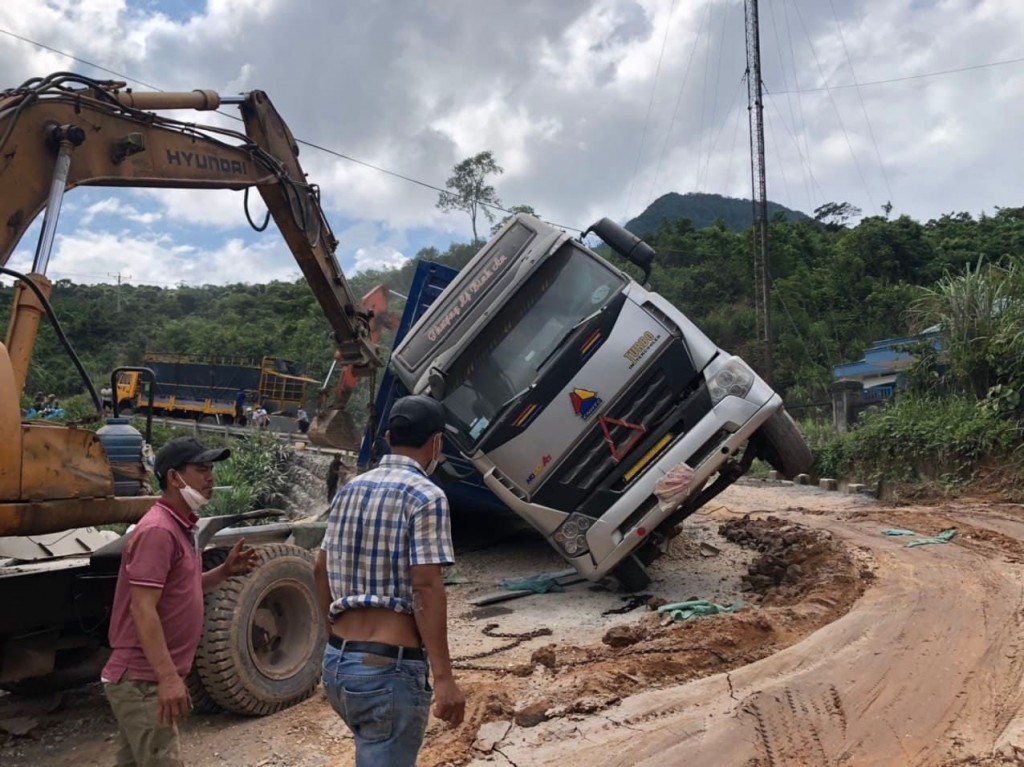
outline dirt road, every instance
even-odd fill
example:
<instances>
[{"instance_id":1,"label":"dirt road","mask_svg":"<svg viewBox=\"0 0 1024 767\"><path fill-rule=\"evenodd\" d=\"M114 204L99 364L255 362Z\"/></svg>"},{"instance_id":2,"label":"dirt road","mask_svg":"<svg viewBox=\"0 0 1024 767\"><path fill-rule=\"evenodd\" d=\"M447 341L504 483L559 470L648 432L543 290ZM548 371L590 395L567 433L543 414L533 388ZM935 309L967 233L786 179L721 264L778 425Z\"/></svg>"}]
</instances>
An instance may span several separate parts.
<instances>
[{"instance_id":1,"label":"dirt road","mask_svg":"<svg viewBox=\"0 0 1024 767\"><path fill-rule=\"evenodd\" d=\"M727 606L740 597L746 605L737 612L675 623L617 594L585 584L480 608L468 600L496 589L498 580L563 569L546 545L521 537L499 542L482 537L463 543L450 591L453 647L470 704L466 724L453 731L432 720L421 765L674 765L1024 765L1024 639L1024 508L982 502L890 509L862 496L845 496L811 489L749 484L729 489L706 514L696 515L654 568L649 604L703 598ZM352 739L319 694L300 706L266 719L250 720L227 716L195 717L184 729L188 764L316 767L352 764ZM19 715L34 724L24 736L0 735L0 762L7 766L111 764L113 725L99 691L87 688L47 701L23 702L0 698L0 721ZM956 527L951 543L908 547L909 538L883 536L884 528L907 528L925 536Z\"/></svg>"},{"instance_id":2,"label":"dirt road","mask_svg":"<svg viewBox=\"0 0 1024 767\"><path fill-rule=\"evenodd\" d=\"M972 508L948 516L921 510L873 514L842 520L787 513L786 519L831 531L845 543L868 552L874 563L874 582L848 614L787 649L736 670L672 688L642 693L583 722L555 721L507 735L500 747L510 764L871 765L1024 764L1024 720L1024 658L1021 633L1024 582L1020 560L1024 527L1019 520L1001 518L993 525L985 517L992 509ZM935 527L957 526L961 540L953 545L907 548L903 538L885 539L878 534L880 526L896 519L933 533Z\"/></svg>"}]
</instances>

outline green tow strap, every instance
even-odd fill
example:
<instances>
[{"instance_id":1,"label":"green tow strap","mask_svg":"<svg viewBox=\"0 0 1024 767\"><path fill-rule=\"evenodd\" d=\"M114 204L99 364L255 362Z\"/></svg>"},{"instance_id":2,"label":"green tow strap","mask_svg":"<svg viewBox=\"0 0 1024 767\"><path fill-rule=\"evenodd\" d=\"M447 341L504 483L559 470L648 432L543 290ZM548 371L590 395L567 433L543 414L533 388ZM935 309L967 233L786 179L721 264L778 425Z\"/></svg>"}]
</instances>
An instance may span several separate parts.
<instances>
[{"instance_id":1,"label":"green tow strap","mask_svg":"<svg viewBox=\"0 0 1024 767\"><path fill-rule=\"evenodd\" d=\"M943 531L934 536L917 539L907 544L908 547L912 547L933 544L946 544L956 535L957 531L954 527Z\"/></svg>"},{"instance_id":2,"label":"green tow strap","mask_svg":"<svg viewBox=\"0 0 1024 767\"><path fill-rule=\"evenodd\" d=\"M680 622L695 618L725 613L732 613L744 606L743 600L737 600L730 605L719 605L706 600L693 600L679 603L665 605L658 608L658 614L669 614L673 620Z\"/></svg>"}]
</instances>

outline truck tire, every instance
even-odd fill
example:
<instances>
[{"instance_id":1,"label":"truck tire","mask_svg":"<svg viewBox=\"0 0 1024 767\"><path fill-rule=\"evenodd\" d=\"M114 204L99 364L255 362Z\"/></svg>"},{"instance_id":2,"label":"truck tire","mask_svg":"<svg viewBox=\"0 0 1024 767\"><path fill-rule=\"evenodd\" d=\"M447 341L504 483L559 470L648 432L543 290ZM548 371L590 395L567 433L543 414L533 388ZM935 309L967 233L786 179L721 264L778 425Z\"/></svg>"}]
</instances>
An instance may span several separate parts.
<instances>
[{"instance_id":1,"label":"truck tire","mask_svg":"<svg viewBox=\"0 0 1024 767\"><path fill-rule=\"evenodd\" d=\"M612 575L618 582L622 590L629 593L639 592L647 587L650 583L651 579L644 565L635 554L630 554L612 570Z\"/></svg>"},{"instance_id":2,"label":"truck tire","mask_svg":"<svg viewBox=\"0 0 1024 767\"><path fill-rule=\"evenodd\" d=\"M203 714L209 714L221 712L223 710L210 695L203 683L194 659L191 669L185 679L185 684L192 702L193 712ZM230 549L224 548L215 548L204 551L202 557L203 572L213 569L223 563ZM220 589L216 589L204 594L204 615L211 609L212 597Z\"/></svg>"},{"instance_id":3,"label":"truck tire","mask_svg":"<svg viewBox=\"0 0 1024 767\"><path fill-rule=\"evenodd\" d=\"M285 544L270 544L256 548L261 562L251 574L230 578L210 593L196 664L202 684L214 702L222 708L235 713L254 716L268 715L311 697L319 682L326 635L320 615L313 573L313 554L305 549Z\"/></svg>"},{"instance_id":4,"label":"truck tire","mask_svg":"<svg viewBox=\"0 0 1024 767\"><path fill-rule=\"evenodd\" d=\"M810 471L813 460L810 450L794 421L784 409L780 409L758 429L753 438L757 456L768 463L786 479L793 479L796 475Z\"/></svg>"}]
</instances>

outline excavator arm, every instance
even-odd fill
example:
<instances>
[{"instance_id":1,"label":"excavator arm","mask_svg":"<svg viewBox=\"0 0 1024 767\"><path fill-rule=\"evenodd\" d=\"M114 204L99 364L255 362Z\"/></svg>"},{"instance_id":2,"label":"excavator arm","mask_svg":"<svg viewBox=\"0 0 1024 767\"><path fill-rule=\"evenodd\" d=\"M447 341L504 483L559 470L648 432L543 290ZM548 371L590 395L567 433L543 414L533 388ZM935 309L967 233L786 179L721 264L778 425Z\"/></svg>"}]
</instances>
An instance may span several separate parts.
<instances>
[{"instance_id":1,"label":"excavator arm","mask_svg":"<svg viewBox=\"0 0 1024 767\"><path fill-rule=\"evenodd\" d=\"M328 383L340 356L332 366L328 378L319 392L316 414L307 434L314 444L358 452L363 438L363 430L357 424L348 404L358 385L359 377L353 365L344 365L333 390L328 388ZM389 289L384 285L376 285L362 299L363 306L374 313L369 326L372 341L377 342L385 329L396 331L400 322L400 315L389 309ZM370 392L370 408L374 405L376 393Z\"/></svg>"},{"instance_id":2,"label":"excavator arm","mask_svg":"<svg viewBox=\"0 0 1024 767\"><path fill-rule=\"evenodd\" d=\"M6 263L26 230L45 207L48 220L64 191L79 186L95 186L258 190L333 330L340 363L363 375L385 365L386 357L371 335L372 313L354 296L335 256L337 243L321 207L318 188L307 180L298 159L298 146L288 127L263 91L253 91L239 97L223 98L211 90L180 93L130 91L123 82L96 81L66 72L35 79L0 95L0 267ZM19 311L14 311L6 340L17 382L23 386L38 323L38 311L29 306L26 332L18 332ZM160 114L159 110L215 110L228 102L239 105L244 131L188 123ZM49 292L45 270L53 227L46 219L32 271ZM25 290L26 306L36 299Z\"/></svg>"}]
</instances>

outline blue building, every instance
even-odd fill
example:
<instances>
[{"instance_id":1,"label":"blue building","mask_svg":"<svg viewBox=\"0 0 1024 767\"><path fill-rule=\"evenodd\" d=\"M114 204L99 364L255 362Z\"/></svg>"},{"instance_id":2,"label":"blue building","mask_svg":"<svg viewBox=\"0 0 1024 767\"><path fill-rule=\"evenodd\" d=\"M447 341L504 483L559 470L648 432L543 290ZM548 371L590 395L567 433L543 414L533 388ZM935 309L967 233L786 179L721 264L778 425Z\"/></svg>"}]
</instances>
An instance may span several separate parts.
<instances>
[{"instance_id":1,"label":"blue building","mask_svg":"<svg viewBox=\"0 0 1024 767\"><path fill-rule=\"evenodd\" d=\"M904 372L915 364L916 359L910 350L923 343L928 344L938 352L942 347L939 330L937 324L914 336L883 339L875 342L865 350L864 357L857 362L843 363L833 367L833 378L837 381L858 381L863 386L862 399L867 401L888 399L906 385Z\"/></svg>"}]
</instances>

